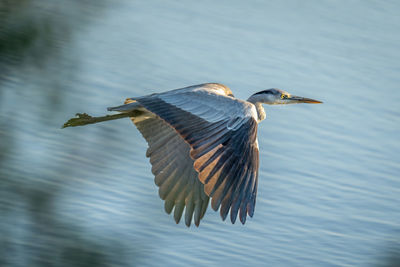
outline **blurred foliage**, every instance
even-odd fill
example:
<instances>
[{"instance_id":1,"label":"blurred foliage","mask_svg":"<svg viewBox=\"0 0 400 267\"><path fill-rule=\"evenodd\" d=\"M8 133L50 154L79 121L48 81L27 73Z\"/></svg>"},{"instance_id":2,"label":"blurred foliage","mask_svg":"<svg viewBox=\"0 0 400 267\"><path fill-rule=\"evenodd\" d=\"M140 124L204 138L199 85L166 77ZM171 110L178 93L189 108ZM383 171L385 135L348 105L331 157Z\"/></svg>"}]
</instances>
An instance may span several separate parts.
<instances>
[{"instance_id":1,"label":"blurred foliage","mask_svg":"<svg viewBox=\"0 0 400 267\"><path fill-rule=\"evenodd\" d=\"M65 36L68 34L68 28L63 21L53 16L56 14L47 13L39 6L48 7L50 2L45 1L15 0L13 1L3 1L0 6L0 52L2 71L8 70L16 64L26 63L29 59L29 64L35 64L41 67L48 60L52 58L57 49L56 40L57 31L61 30ZM3 72L3 75L8 74Z\"/></svg>"}]
</instances>

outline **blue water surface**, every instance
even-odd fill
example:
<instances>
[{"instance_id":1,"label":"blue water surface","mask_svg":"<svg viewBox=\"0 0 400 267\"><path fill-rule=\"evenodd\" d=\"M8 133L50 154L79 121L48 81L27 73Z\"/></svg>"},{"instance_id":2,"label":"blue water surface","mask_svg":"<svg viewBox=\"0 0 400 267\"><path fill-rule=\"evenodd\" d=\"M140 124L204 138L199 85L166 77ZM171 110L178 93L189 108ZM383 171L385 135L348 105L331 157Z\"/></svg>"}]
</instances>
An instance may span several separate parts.
<instances>
[{"instance_id":1,"label":"blue water surface","mask_svg":"<svg viewBox=\"0 0 400 267\"><path fill-rule=\"evenodd\" d=\"M400 3L396 1L133 1L126 0L61 1L16 1L5 5L0 32L0 166L0 265L19 266L166 266L373 266L393 264L400 253L400 141L400 74ZM219 82L229 86L237 97L243 99L260 90L277 87L294 94L324 101L322 105L267 106L267 119L259 125L260 167L256 214L243 225L222 221L217 213L210 208L198 228L175 224L172 217L164 212L145 152L147 145L130 120L125 119L83 127L60 129L61 125L78 111L103 116L107 107L121 104L125 98L173 89L206 82Z\"/></svg>"}]
</instances>

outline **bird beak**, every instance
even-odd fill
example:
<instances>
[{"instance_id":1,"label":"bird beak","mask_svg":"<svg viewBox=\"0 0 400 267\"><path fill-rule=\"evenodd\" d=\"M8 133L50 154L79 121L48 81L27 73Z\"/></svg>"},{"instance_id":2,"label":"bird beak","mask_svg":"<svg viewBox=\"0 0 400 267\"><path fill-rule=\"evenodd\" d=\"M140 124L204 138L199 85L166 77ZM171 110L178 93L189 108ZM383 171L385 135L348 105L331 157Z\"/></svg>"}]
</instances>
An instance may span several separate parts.
<instances>
[{"instance_id":1,"label":"bird beak","mask_svg":"<svg viewBox=\"0 0 400 267\"><path fill-rule=\"evenodd\" d=\"M324 102L316 100L308 98L307 98L296 96L291 96L287 98L287 100L294 104L295 103L302 103L317 104L322 103Z\"/></svg>"}]
</instances>

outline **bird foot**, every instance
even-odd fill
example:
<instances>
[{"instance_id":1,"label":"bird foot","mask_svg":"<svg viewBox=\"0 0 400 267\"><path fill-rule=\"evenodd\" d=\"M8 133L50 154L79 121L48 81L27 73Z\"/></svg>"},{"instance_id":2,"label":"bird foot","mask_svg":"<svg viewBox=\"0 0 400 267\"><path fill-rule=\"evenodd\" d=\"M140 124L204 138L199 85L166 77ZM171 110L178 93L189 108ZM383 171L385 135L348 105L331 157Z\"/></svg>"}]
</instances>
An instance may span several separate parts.
<instances>
[{"instance_id":1,"label":"bird foot","mask_svg":"<svg viewBox=\"0 0 400 267\"><path fill-rule=\"evenodd\" d=\"M86 113L77 113L75 118L72 118L67 121L62 127L63 128L70 127L81 126L92 123L92 121L94 117L91 116Z\"/></svg>"}]
</instances>

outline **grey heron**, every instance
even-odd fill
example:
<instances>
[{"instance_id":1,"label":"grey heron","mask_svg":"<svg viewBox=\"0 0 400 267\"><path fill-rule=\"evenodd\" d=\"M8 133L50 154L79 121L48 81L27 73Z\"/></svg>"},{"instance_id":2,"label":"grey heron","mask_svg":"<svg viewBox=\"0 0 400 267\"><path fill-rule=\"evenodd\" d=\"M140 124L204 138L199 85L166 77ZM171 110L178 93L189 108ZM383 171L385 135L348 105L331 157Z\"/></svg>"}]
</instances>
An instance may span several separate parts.
<instances>
[{"instance_id":1,"label":"grey heron","mask_svg":"<svg viewBox=\"0 0 400 267\"><path fill-rule=\"evenodd\" d=\"M230 221L234 224L239 213L240 223L245 224L247 215L253 217L256 200L259 163L259 150L257 138L257 124L266 118L266 114L262 104L268 104L323 103L316 100L292 95L282 90L273 88L255 93L245 101L235 98L227 86L216 83L207 83L139 97L127 98L123 105L108 108L109 111L117 111L117 114L100 117L92 117L86 114L79 114L65 123L63 127L78 126L126 117L131 119L148 143L146 155L150 160L160 198L165 201L165 210L169 215L174 209L174 219L178 224L185 209L185 225L190 226L193 217L196 226L198 226L205 213L211 197L211 207L216 211L220 208L220 215L224 221L230 212Z\"/></svg>"}]
</instances>

